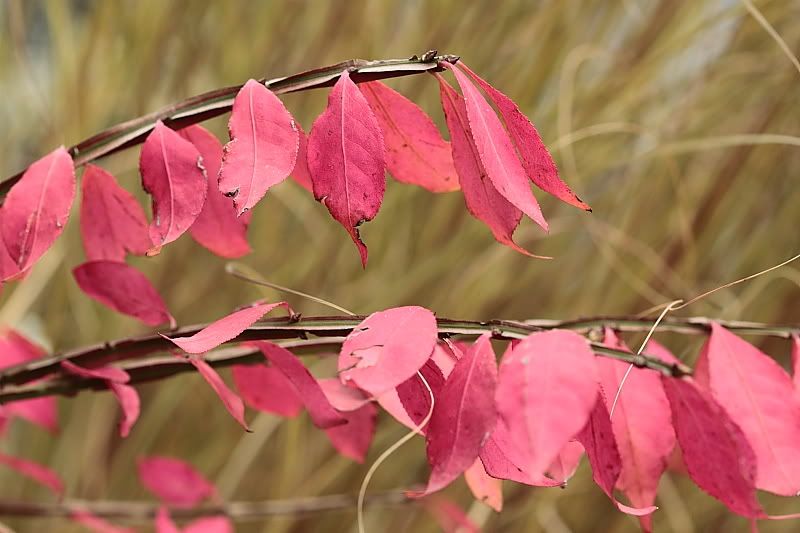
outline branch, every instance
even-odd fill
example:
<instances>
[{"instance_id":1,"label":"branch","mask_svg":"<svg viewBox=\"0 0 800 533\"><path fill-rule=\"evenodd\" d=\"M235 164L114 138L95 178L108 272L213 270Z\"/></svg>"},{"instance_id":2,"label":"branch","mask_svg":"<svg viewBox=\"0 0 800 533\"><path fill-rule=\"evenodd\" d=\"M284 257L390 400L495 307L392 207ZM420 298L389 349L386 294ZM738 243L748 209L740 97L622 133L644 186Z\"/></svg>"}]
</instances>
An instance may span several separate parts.
<instances>
[{"instance_id":1,"label":"branch","mask_svg":"<svg viewBox=\"0 0 800 533\"><path fill-rule=\"evenodd\" d=\"M356 498L348 494L339 494L314 497L248 502L233 502L189 508L170 508L171 518L182 520L217 515L225 515L236 521L256 520L275 515L299 515L342 510L355 509ZM81 512L89 512L104 519L119 520L131 523L146 523L153 520L160 506L156 503L133 501L97 501L74 499L67 499L56 503L36 503L0 500L0 516L31 517L68 517ZM367 501L372 504L385 505L398 505L414 502L399 491L388 491L367 496Z\"/></svg>"},{"instance_id":2,"label":"branch","mask_svg":"<svg viewBox=\"0 0 800 533\"><path fill-rule=\"evenodd\" d=\"M84 140L69 148L69 153L73 157L76 168L111 154L142 143L159 119L172 129L178 129L207 120L225 113L231 109L234 98L243 85L237 85L207 92L168 106L158 111L115 125ZM276 94L282 94L332 86L338 79L342 71L349 70L353 81L357 83L443 70L437 64L442 61L454 63L460 58L450 55L437 55L436 51L429 51L420 57L414 56L408 59L368 60L354 59L285 77L259 81ZM24 170L0 182L0 204L11 187L23 176Z\"/></svg>"}]
</instances>

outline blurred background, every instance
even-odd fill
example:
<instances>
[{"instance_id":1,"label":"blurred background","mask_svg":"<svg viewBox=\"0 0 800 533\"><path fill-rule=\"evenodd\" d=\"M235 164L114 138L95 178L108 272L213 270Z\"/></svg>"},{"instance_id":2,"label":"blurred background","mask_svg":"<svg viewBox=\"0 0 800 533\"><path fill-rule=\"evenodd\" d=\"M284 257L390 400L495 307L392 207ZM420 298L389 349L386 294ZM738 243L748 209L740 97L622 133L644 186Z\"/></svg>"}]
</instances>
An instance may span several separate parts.
<instances>
[{"instance_id":1,"label":"blurred background","mask_svg":"<svg viewBox=\"0 0 800 533\"><path fill-rule=\"evenodd\" d=\"M405 57L432 49L461 56L476 72L513 98L538 126L565 179L595 210L591 215L538 195L553 230L546 236L528 220L517 231L517 242L536 253L555 256L553 261L530 260L496 243L483 225L468 215L459 193L437 195L390 180L380 215L361 229L371 255L365 272L346 233L308 193L289 180L277 187L256 207L249 237L255 252L241 260L271 281L319 296L359 313L408 304L422 305L450 318L565 318L635 313L676 298L690 296L781 262L800 250L800 72L741 3L731 0L378 1L213 1L209 0L49 1L4 0L0 5L0 174L8 176L60 144L71 145L101 129L198 93L260 77L276 77L348 59ZM0 443L0 451L47 463L64 477L69 497L123 500L151 499L136 479L135 458L150 453L183 457L218 484L223 499L258 500L356 492L371 461L406 431L384 415L365 466L340 457L304 415L290 421L248 411L255 433L245 435L199 376L186 375L140 388L143 414L127 440L117 435L118 408L109 393L85 393L59 402L61 431L55 436L23 422L15 422ZM4 288L0 301L0 320L56 351L146 331L135 322L100 306L80 293L69 271L83 260L75 208L66 233L23 283ZM534 489L505 482L506 509L499 515L473 500L462 480L444 492L487 531L637 531L637 521L618 512L594 484L585 463L566 489ZM283 298L225 275L225 263L185 235L157 257L132 259L155 283L180 325L209 321L260 297ZM716 293L679 314L784 323L800 323L800 265L794 264L744 285ZM656 531L747 531L749 526L677 474L666 474L660 487ZM423 441L417 438L389 459L377 472L370 491L407 487L427 480ZM354 531L355 509L332 513L278 517L236 525L245 532ZM437 523L421 505L370 508L367 526L370 531L439 531ZM755 3L796 55L800 52L800 1L759 0ZM424 75L390 82L443 124L436 81ZM283 101L307 131L324 106L327 90L285 96ZM18 500L52 500L45 491L2 468L0 472L0 497ZM101 161L144 202L137 173L138 148ZM60 519L2 519L16 531L79 531L78 527ZM702 339L656 336L691 364ZM328 308L291 296L292 306L306 314L330 314ZM775 340L759 345L785 364L790 346ZM764 498L769 512L798 512L797 502ZM762 531L795 531L797 523L764 523ZM206 124L225 139L227 115ZM331 366L320 357L311 370L330 374Z\"/></svg>"}]
</instances>

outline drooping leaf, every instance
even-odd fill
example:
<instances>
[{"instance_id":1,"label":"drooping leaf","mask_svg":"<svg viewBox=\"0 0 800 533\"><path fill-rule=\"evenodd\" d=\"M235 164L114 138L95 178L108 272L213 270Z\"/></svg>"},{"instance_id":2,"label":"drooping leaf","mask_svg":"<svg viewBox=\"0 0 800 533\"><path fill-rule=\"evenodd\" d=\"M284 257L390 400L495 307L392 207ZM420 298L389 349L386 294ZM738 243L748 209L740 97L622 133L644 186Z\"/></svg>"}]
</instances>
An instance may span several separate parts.
<instances>
[{"instance_id":1,"label":"drooping leaf","mask_svg":"<svg viewBox=\"0 0 800 533\"><path fill-rule=\"evenodd\" d=\"M440 495L423 499L423 505L433 516L441 529L443 533L479 533L480 529L465 513L460 507L450 500Z\"/></svg>"},{"instance_id":2,"label":"drooping leaf","mask_svg":"<svg viewBox=\"0 0 800 533\"><path fill-rule=\"evenodd\" d=\"M70 514L70 519L76 523L95 533L135 533L134 529L118 526L86 510L81 509L75 511Z\"/></svg>"},{"instance_id":3,"label":"drooping leaf","mask_svg":"<svg viewBox=\"0 0 800 533\"><path fill-rule=\"evenodd\" d=\"M370 402L370 399L366 396L364 392L357 388L348 386L344 384L337 378L322 378L318 382L328 400L335 409L342 412L353 411Z\"/></svg>"},{"instance_id":4,"label":"drooping leaf","mask_svg":"<svg viewBox=\"0 0 800 533\"><path fill-rule=\"evenodd\" d=\"M791 357L793 373L792 376L795 389L795 395L800 397L800 335L794 334L792 337L792 348Z\"/></svg>"},{"instance_id":5,"label":"drooping leaf","mask_svg":"<svg viewBox=\"0 0 800 533\"><path fill-rule=\"evenodd\" d=\"M606 493L618 509L627 514L640 517L648 515L655 511L658 507L650 506L639 508L625 505L616 500L614 496L614 490L622 469L621 459L615 439L614 432L604 398L599 395L589 418L584 427L577 435L577 439L585 449L592 470L594 482Z\"/></svg>"},{"instance_id":6,"label":"drooping leaf","mask_svg":"<svg viewBox=\"0 0 800 533\"><path fill-rule=\"evenodd\" d=\"M183 528L182 533L234 533L234 528L231 519L226 516L212 516L197 519L189 523Z\"/></svg>"},{"instance_id":7,"label":"drooping leaf","mask_svg":"<svg viewBox=\"0 0 800 533\"><path fill-rule=\"evenodd\" d=\"M633 507L645 508L654 505L660 479L667 466L668 459L675 445L675 435L672 426L669 405L658 375L651 370L639 368L629 368L629 363L602 357L596 360L609 411L616 393L620 390L612 418L613 430L622 466L616 485L627 497ZM606 328L604 344L611 348L629 351L612 330ZM648 516L641 519L644 531L652 531L652 519ZM627 372L627 377L621 389L620 385Z\"/></svg>"},{"instance_id":8,"label":"drooping leaf","mask_svg":"<svg viewBox=\"0 0 800 533\"><path fill-rule=\"evenodd\" d=\"M225 145L219 180L219 189L224 195L232 198L239 216L253 208L264 196L269 188L283 181L295 167L298 150L298 134L295 122L278 97L262 84L252 79L241 88L234 101L228 126L231 141Z\"/></svg>"},{"instance_id":9,"label":"drooping leaf","mask_svg":"<svg viewBox=\"0 0 800 533\"><path fill-rule=\"evenodd\" d=\"M142 146L139 163L143 188L152 198L153 219L149 228L150 237L154 247L150 253L156 253L162 246L175 240L191 227L200 213L205 202L207 190L207 180L202 158L194 145L166 126L159 120Z\"/></svg>"},{"instance_id":10,"label":"drooping leaf","mask_svg":"<svg viewBox=\"0 0 800 533\"><path fill-rule=\"evenodd\" d=\"M82 198L80 209L80 228L84 249L88 260L107 260L123 262L127 254L144 255L152 245L148 231L148 224L143 210L134 197L119 185L113 175L100 167L88 164L83 174L81 186Z\"/></svg>"},{"instance_id":11,"label":"drooping leaf","mask_svg":"<svg viewBox=\"0 0 800 533\"><path fill-rule=\"evenodd\" d=\"M16 271L4 272L4 278L12 276L29 268L49 249L62 232L67 222L75 194L76 184L72 159L64 147L60 147L49 154L30 165L19 181L12 186L4 200L2 208L2 222L0 229L8 256L16 267Z\"/></svg>"},{"instance_id":12,"label":"drooping leaf","mask_svg":"<svg viewBox=\"0 0 800 533\"><path fill-rule=\"evenodd\" d=\"M137 319L147 325L154 326L167 323L174 327L174 319L170 314L159 294L146 277L133 267L121 262L104 261L91 261L78 266L73 271L73 275L80 289L92 298L114 310Z\"/></svg>"},{"instance_id":13,"label":"drooping leaf","mask_svg":"<svg viewBox=\"0 0 800 533\"><path fill-rule=\"evenodd\" d=\"M702 390L692 380L661 377L662 384L670 404L674 428L688 474L700 488L722 502L733 512L751 518L763 517L764 513L756 497L755 483L757 466L755 454L743 433L711 396Z\"/></svg>"},{"instance_id":14,"label":"drooping leaf","mask_svg":"<svg viewBox=\"0 0 800 533\"><path fill-rule=\"evenodd\" d=\"M190 356L189 361L197 370L218 396L229 413L245 430L250 431L244 416L244 404L241 398L229 388L216 371L206 361Z\"/></svg>"},{"instance_id":15,"label":"drooping leaf","mask_svg":"<svg viewBox=\"0 0 800 533\"><path fill-rule=\"evenodd\" d=\"M201 211L194 223L190 226L189 231L194 240L218 256L228 258L237 258L252 252L247 239L247 231L250 215L238 216L232 200L224 195L219 188L218 183L223 151L221 143L212 133L197 124L177 131L181 136L193 144L200 154L206 171L208 188L205 202Z\"/></svg>"},{"instance_id":16,"label":"drooping leaf","mask_svg":"<svg viewBox=\"0 0 800 533\"><path fill-rule=\"evenodd\" d=\"M217 492L213 484L186 462L175 458L160 456L149 456L138 460L137 464L139 479L143 486L157 497L162 503L181 508L191 508L208 499L216 496Z\"/></svg>"},{"instance_id":17,"label":"drooping leaf","mask_svg":"<svg viewBox=\"0 0 800 533\"><path fill-rule=\"evenodd\" d=\"M307 146L308 167L312 177L315 198L326 206L333 218L343 225L358 248L362 264L366 266L368 253L367 248L360 238L358 226L373 219L379 210L385 190L384 144L379 124L367 101L351 79L347 71L343 71L329 95L327 108L313 124Z\"/></svg>"},{"instance_id":18,"label":"drooping leaf","mask_svg":"<svg viewBox=\"0 0 800 533\"><path fill-rule=\"evenodd\" d=\"M55 397L43 397L13 402L3 406L3 414L10 417L19 417L53 432L58 431L57 406ZM0 369L5 368L41 358L45 353L44 349L30 341L14 330L8 329L0 329Z\"/></svg>"},{"instance_id":19,"label":"drooping leaf","mask_svg":"<svg viewBox=\"0 0 800 533\"><path fill-rule=\"evenodd\" d=\"M167 507L162 505L157 511L155 519L155 529L156 533L181 533L181 531L171 518Z\"/></svg>"},{"instance_id":20,"label":"drooping leaf","mask_svg":"<svg viewBox=\"0 0 800 533\"><path fill-rule=\"evenodd\" d=\"M313 185L311 175L308 167L307 148L308 140L305 132L298 122L296 123L298 134L298 140L299 140L297 157L295 166L291 173L291 177L300 185L305 189L313 194Z\"/></svg>"},{"instance_id":21,"label":"drooping leaf","mask_svg":"<svg viewBox=\"0 0 800 533\"><path fill-rule=\"evenodd\" d=\"M795 496L800 490L800 456L797 452L797 447L800 442L800 402L795 395L792 379L780 365L767 355L714 322L711 334L704 347L697 363L696 381L706 389L740 429L753 449L756 459L756 487L785 496Z\"/></svg>"},{"instance_id":22,"label":"drooping leaf","mask_svg":"<svg viewBox=\"0 0 800 533\"><path fill-rule=\"evenodd\" d=\"M418 105L379 81L360 83L359 88L367 100L380 125L385 145L385 158L387 168L393 177L401 182L417 185L436 193L458 190L459 186L453 162L449 143L442 138L438 129L431 119Z\"/></svg>"},{"instance_id":23,"label":"drooping leaf","mask_svg":"<svg viewBox=\"0 0 800 533\"><path fill-rule=\"evenodd\" d=\"M431 392L436 403L446 381L442 372L430 358L419 371L425 382L416 374L396 387L397 396L409 418L415 426L420 426L431 410ZM421 428L422 435L427 434L428 424Z\"/></svg>"},{"instance_id":24,"label":"drooping leaf","mask_svg":"<svg viewBox=\"0 0 800 533\"><path fill-rule=\"evenodd\" d=\"M445 379L448 377L456 363L469 346L460 346L462 342L455 342L448 340L437 342L434 350L431 359L439 369Z\"/></svg>"},{"instance_id":25,"label":"drooping leaf","mask_svg":"<svg viewBox=\"0 0 800 533\"><path fill-rule=\"evenodd\" d=\"M574 475L584 454L584 448L577 440L571 440L564 446L548 469L549 476L558 481L565 483Z\"/></svg>"},{"instance_id":26,"label":"drooping leaf","mask_svg":"<svg viewBox=\"0 0 800 533\"><path fill-rule=\"evenodd\" d=\"M50 469L38 463L28 460L0 453L0 463L12 469L47 488L58 496L63 495L64 489L63 483L58 475Z\"/></svg>"},{"instance_id":27,"label":"drooping leaf","mask_svg":"<svg viewBox=\"0 0 800 533\"><path fill-rule=\"evenodd\" d=\"M127 437L140 414L140 401L137 391L127 383L130 379L128 373L122 369L109 366L94 368L84 368L66 360L61 362L61 367L70 374L85 378L99 379L104 381L115 397L122 411L122 417L119 424L121 438Z\"/></svg>"},{"instance_id":28,"label":"drooping leaf","mask_svg":"<svg viewBox=\"0 0 800 533\"><path fill-rule=\"evenodd\" d=\"M274 414L284 417L295 417L299 415L304 405L294 386L280 370L273 366L262 365L235 365L232 369L232 375L238 391L245 404L260 411Z\"/></svg>"},{"instance_id":29,"label":"drooping leaf","mask_svg":"<svg viewBox=\"0 0 800 533\"><path fill-rule=\"evenodd\" d=\"M497 367L494 353L490 343L490 334L483 334L457 363L438 395L426 436L428 462L431 466L431 474L425 491L427 495L447 486L475 462L483 444L493 431L497 417L497 411L493 401L497 380Z\"/></svg>"},{"instance_id":30,"label":"drooping leaf","mask_svg":"<svg viewBox=\"0 0 800 533\"><path fill-rule=\"evenodd\" d=\"M321 429L326 429L348 423L345 417L333 407L317 381L295 355L286 349L268 342L259 341L251 343L260 349L266 358L292 382L298 394L302 399L314 424Z\"/></svg>"},{"instance_id":31,"label":"drooping leaf","mask_svg":"<svg viewBox=\"0 0 800 533\"><path fill-rule=\"evenodd\" d=\"M474 463L464 472L464 478L469 488L476 500L483 502L497 512L501 512L503 504L502 485L501 480L492 477L487 474L480 459L476 459Z\"/></svg>"},{"instance_id":32,"label":"drooping leaf","mask_svg":"<svg viewBox=\"0 0 800 533\"><path fill-rule=\"evenodd\" d=\"M210 324L191 336L174 338L163 336L187 353L198 354L207 352L235 338L268 313L278 307L285 307L291 314L291 309L286 302L270 303L259 302L236 311Z\"/></svg>"},{"instance_id":33,"label":"drooping leaf","mask_svg":"<svg viewBox=\"0 0 800 533\"><path fill-rule=\"evenodd\" d=\"M343 425L331 427L324 430L328 438L339 453L359 463L363 463L373 439L377 422L377 408L371 403L366 403L358 409L341 413L347 422Z\"/></svg>"},{"instance_id":34,"label":"drooping leaf","mask_svg":"<svg viewBox=\"0 0 800 533\"><path fill-rule=\"evenodd\" d=\"M480 92L458 66L444 62L442 64L453 72L463 94L471 133L481 162L490 180L503 197L547 231L548 225L542 214L540 207L531 190L529 181L512 142L496 114Z\"/></svg>"},{"instance_id":35,"label":"drooping leaf","mask_svg":"<svg viewBox=\"0 0 800 533\"><path fill-rule=\"evenodd\" d=\"M528 464L519 466L536 478L542 476L562 449L585 425L591 414L598 395L598 378L595 357L585 338L571 331L553 330L532 334L523 340L504 356L500 366L497 393L498 412L510 429L516 448L526 453Z\"/></svg>"},{"instance_id":36,"label":"drooping leaf","mask_svg":"<svg viewBox=\"0 0 800 533\"><path fill-rule=\"evenodd\" d=\"M537 187L567 203L585 210L592 211L590 207L578 198L572 190L560 179L558 171L552 158L535 127L511 99L481 78L461 61L459 66L472 77L488 95L499 111L510 135L521 157L522 164L528 177Z\"/></svg>"},{"instance_id":37,"label":"drooping leaf","mask_svg":"<svg viewBox=\"0 0 800 533\"><path fill-rule=\"evenodd\" d=\"M463 98L441 77L437 75L440 86L440 97L448 129L450 131L452 156L466 204L469 211L474 217L488 226L497 241L525 255L533 256L513 241L513 234L521 220L522 212L502 196L489 179L481 162L473 140Z\"/></svg>"},{"instance_id":38,"label":"drooping leaf","mask_svg":"<svg viewBox=\"0 0 800 533\"><path fill-rule=\"evenodd\" d=\"M424 308L415 305L390 309L371 314L348 335L342 346L338 361L338 367L341 379L345 382L351 381L360 388L376 396L396 387L416 374L430 357L437 340L437 325L434 313Z\"/></svg>"}]
</instances>

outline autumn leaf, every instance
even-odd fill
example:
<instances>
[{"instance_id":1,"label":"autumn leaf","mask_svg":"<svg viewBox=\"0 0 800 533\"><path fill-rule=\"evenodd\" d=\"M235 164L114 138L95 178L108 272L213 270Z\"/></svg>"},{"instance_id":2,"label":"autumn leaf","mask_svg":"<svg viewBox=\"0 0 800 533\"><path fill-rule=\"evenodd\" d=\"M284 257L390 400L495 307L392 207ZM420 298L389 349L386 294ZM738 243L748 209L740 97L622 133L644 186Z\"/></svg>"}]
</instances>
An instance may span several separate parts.
<instances>
[{"instance_id":1,"label":"autumn leaf","mask_svg":"<svg viewBox=\"0 0 800 533\"><path fill-rule=\"evenodd\" d=\"M214 485L188 463L176 458L160 456L141 457L137 462L138 475L142 485L163 503L180 508L191 508L210 498L214 497L218 494Z\"/></svg>"},{"instance_id":2,"label":"autumn leaf","mask_svg":"<svg viewBox=\"0 0 800 533\"><path fill-rule=\"evenodd\" d=\"M377 423L377 408L371 403L366 403L357 409L340 413L347 420L345 424L324 429L325 434L340 454L357 462L363 463L373 439Z\"/></svg>"},{"instance_id":3,"label":"autumn leaf","mask_svg":"<svg viewBox=\"0 0 800 533\"><path fill-rule=\"evenodd\" d=\"M241 398L229 388L219 375L214 368L209 365L205 360L194 357L189 357L188 361L196 368L203 378L215 392L229 413L246 431L250 431L249 427L245 419L245 413L244 404Z\"/></svg>"},{"instance_id":4,"label":"autumn leaf","mask_svg":"<svg viewBox=\"0 0 800 533\"><path fill-rule=\"evenodd\" d=\"M497 512L501 512L503 504L502 485L502 481L487 474L480 459L476 459L472 465L464 472L464 478L469 488L475 499L484 503Z\"/></svg>"},{"instance_id":5,"label":"autumn leaf","mask_svg":"<svg viewBox=\"0 0 800 533\"><path fill-rule=\"evenodd\" d=\"M298 150L298 134L295 122L278 97L262 84L250 78L240 90L234 101L231 115L228 125L231 141L225 145L219 177L219 189L224 195L232 198L239 216L253 208L264 196L269 188L284 180L295 166Z\"/></svg>"},{"instance_id":6,"label":"autumn leaf","mask_svg":"<svg viewBox=\"0 0 800 533\"><path fill-rule=\"evenodd\" d=\"M368 254L367 248L360 238L358 226L373 219L380 208L385 190L384 144L379 124L366 99L350 78L348 71L343 71L329 95L327 109L314 121L308 141L308 167L311 174L315 198L325 205L335 220L344 226L359 250L362 266L366 266Z\"/></svg>"},{"instance_id":7,"label":"autumn leaf","mask_svg":"<svg viewBox=\"0 0 800 533\"><path fill-rule=\"evenodd\" d=\"M270 413L289 418L298 416L302 410L304 405L294 386L278 368L264 364L256 365L236 365L232 367L232 376L237 389L243 401L249 406L260 411Z\"/></svg>"},{"instance_id":8,"label":"autumn leaf","mask_svg":"<svg viewBox=\"0 0 800 533\"><path fill-rule=\"evenodd\" d=\"M12 469L45 487L55 494L59 496L63 495L64 491L63 483L58 475L50 469L38 463L28 460L0 453L0 463Z\"/></svg>"}]
</instances>

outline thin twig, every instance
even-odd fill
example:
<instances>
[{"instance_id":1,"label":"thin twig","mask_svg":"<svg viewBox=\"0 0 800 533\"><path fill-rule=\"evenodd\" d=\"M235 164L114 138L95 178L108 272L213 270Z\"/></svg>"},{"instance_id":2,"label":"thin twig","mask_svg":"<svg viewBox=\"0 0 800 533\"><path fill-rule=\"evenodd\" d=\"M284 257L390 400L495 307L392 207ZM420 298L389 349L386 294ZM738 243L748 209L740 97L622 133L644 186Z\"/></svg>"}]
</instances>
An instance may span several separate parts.
<instances>
[{"instance_id":1,"label":"thin twig","mask_svg":"<svg viewBox=\"0 0 800 533\"><path fill-rule=\"evenodd\" d=\"M225 515L238 522L251 521L274 515L299 515L335 511L355 512L356 497L348 494L338 494L313 497L249 502L231 502L215 505L207 505L191 508L178 508L170 509L170 515L177 520L192 519L206 516ZM90 512L94 515L106 519L121 521L132 524L144 524L153 520L160 506L155 502L66 499L59 502L27 502L0 500L0 516L11 517L68 517L79 512ZM371 494L367 499L371 505L399 505L414 502L399 491L389 491Z\"/></svg>"}]
</instances>

